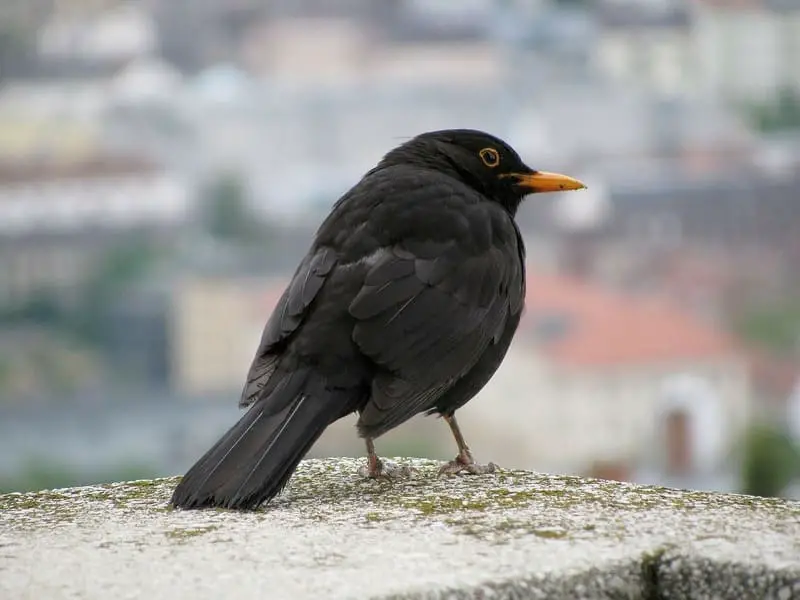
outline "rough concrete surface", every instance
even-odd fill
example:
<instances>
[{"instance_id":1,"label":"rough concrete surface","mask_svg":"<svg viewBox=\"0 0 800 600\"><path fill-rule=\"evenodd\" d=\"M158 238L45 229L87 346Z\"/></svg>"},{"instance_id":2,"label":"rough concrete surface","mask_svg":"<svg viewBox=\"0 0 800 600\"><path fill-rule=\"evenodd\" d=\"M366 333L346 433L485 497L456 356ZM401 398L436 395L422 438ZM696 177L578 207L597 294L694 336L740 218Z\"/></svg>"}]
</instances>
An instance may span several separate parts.
<instances>
[{"instance_id":1,"label":"rough concrete surface","mask_svg":"<svg viewBox=\"0 0 800 600\"><path fill-rule=\"evenodd\" d=\"M176 478L0 496L0 599L131 599L396 598L484 598L733 599L800 598L800 503L685 491L507 470L494 475L437 477L438 462L414 459L394 459L417 470L412 478L397 483L365 480L355 474L362 461L351 459L305 460L281 497L259 511L244 514L221 510L177 511L166 506Z\"/></svg>"}]
</instances>

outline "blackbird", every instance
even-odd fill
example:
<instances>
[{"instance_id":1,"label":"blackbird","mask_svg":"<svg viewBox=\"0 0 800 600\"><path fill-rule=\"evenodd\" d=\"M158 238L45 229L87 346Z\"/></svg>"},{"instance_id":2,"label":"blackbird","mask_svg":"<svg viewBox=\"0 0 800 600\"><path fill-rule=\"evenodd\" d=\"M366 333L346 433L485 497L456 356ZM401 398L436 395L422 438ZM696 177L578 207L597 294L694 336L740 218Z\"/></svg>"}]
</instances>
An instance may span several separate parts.
<instances>
[{"instance_id":1,"label":"blackbird","mask_svg":"<svg viewBox=\"0 0 800 600\"><path fill-rule=\"evenodd\" d=\"M372 441L420 412L442 415L451 429L459 451L456 458L442 467L441 473L487 473L496 466L476 464L453 413L469 401L488 381L502 362L520 320L525 296L524 242L513 217L526 194L583 189L582 182L563 175L533 170L502 140L481 131L461 129L426 132L396 147L335 203L267 322L240 399L240 406L249 408L235 425L191 467L174 491L170 504L180 508L219 507L250 510L273 498L283 488L305 454L330 423L357 411L357 431L367 444L367 477L396 477L397 471L378 458Z\"/></svg>"}]
</instances>

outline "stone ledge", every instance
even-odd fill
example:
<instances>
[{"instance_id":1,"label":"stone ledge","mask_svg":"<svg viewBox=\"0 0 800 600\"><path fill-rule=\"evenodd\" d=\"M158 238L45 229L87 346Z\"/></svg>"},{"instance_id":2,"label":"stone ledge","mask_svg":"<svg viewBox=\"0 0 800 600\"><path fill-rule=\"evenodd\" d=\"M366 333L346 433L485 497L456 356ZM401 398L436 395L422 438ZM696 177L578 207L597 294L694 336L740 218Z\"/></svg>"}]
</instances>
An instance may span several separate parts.
<instances>
[{"instance_id":1,"label":"stone ledge","mask_svg":"<svg viewBox=\"0 0 800 600\"><path fill-rule=\"evenodd\" d=\"M219 510L177 511L165 507L176 478L0 496L0 598L85 598L207 599L292 598L624 598L649 600L679 598L800 599L800 503L742 496L701 493L516 471L477 477L436 477L437 462L414 459L394 459L417 468L414 478L400 483L364 481L355 474L362 461L351 459L305 460L283 494L266 508L249 514Z\"/></svg>"}]
</instances>

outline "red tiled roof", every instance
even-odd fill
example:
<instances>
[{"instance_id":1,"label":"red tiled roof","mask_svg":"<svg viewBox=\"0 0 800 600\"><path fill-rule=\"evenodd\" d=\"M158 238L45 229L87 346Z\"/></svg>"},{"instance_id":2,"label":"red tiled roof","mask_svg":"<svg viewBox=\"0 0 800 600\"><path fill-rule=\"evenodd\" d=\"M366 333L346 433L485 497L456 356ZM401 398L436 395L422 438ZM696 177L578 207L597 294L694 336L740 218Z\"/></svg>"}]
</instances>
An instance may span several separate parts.
<instances>
[{"instance_id":1,"label":"red tiled roof","mask_svg":"<svg viewBox=\"0 0 800 600\"><path fill-rule=\"evenodd\" d=\"M565 320L563 333L542 342L542 349L551 359L564 364L590 366L614 366L626 364L656 363L720 357L735 354L737 349L732 339L723 332L662 300L638 296L611 290L600 285L559 274L548 274L530 269L528 275L528 289L526 301L526 313L523 319L523 335L535 333L542 317L554 316Z\"/></svg>"}]
</instances>

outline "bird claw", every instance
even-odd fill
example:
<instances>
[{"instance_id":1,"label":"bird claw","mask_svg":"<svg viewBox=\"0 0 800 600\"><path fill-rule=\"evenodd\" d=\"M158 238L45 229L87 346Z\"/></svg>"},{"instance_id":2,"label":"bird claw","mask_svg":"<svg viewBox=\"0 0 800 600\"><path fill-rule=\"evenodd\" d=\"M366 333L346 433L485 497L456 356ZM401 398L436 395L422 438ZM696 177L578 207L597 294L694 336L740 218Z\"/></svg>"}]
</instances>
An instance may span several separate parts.
<instances>
[{"instance_id":1,"label":"bird claw","mask_svg":"<svg viewBox=\"0 0 800 600\"><path fill-rule=\"evenodd\" d=\"M372 469L369 464L358 468L358 474L362 477L372 479L395 480L406 478L414 474L416 470L411 467L398 465L392 461L382 459L378 459Z\"/></svg>"},{"instance_id":2,"label":"bird claw","mask_svg":"<svg viewBox=\"0 0 800 600\"><path fill-rule=\"evenodd\" d=\"M460 455L453 460L443 465L439 470L439 475L454 475L462 472L468 474L479 475L495 473L499 468L496 464L491 462L485 465L478 464L471 459L465 459Z\"/></svg>"}]
</instances>

